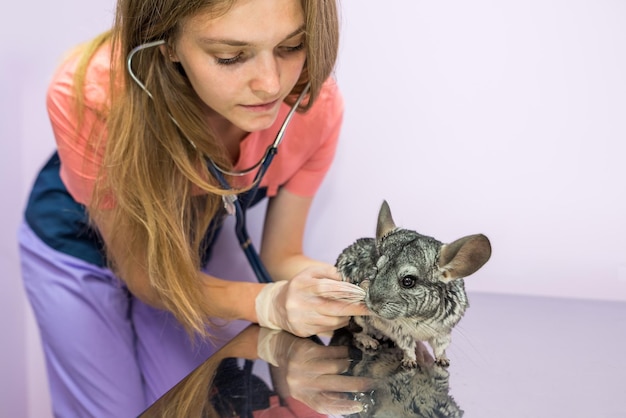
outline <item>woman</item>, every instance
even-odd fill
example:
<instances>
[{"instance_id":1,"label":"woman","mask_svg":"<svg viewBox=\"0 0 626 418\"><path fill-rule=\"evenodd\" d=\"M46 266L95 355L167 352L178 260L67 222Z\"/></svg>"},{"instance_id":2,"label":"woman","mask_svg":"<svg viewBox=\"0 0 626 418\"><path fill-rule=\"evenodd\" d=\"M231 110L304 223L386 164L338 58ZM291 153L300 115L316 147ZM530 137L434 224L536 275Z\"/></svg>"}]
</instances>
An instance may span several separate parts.
<instances>
[{"instance_id":1,"label":"woman","mask_svg":"<svg viewBox=\"0 0 626 418\"><path fill-rule=\"evenodd\" d=\"M73 52L62 64L50 84L47 103L58 150L42 170L35 183L19 235L24 283L41 330L55 416L135 416L205 359L216 348L209 340L218 319L241 319L306 337L346 325L349 316L366 314L366 307L333 297L355 291L354 287L342 281L333 267L306 257L302 251L302 238L310 203L332 159L342 119L342 99L330 76L337 53L337 11L334 1L290 0L119 0L114 28ZM228 175L251 166L261 159L292 104L310 82L310 88L254 198L269 197L261 244L261 258L274 283L266 284L223 280L203 272L211 246L225 213L223 197L251 188L255 172L242 176ZM223 188L207 167L216 165L234 191Z\"/></svg>"}]
</instances>

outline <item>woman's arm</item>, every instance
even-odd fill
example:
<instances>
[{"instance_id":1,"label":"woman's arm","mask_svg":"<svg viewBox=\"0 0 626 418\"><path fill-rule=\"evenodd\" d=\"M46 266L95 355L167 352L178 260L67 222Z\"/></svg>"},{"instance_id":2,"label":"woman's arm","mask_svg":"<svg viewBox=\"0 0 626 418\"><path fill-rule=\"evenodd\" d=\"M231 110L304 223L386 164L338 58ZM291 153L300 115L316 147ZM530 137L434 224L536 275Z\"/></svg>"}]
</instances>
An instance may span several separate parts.
<instances>
[{"instance_id":1,"label":"woman's arm","mask_svg":"<svg viewBox=\"0 0 626 418\"><path fill-rule=\"evenodd\" d=\"M280 189L277 195L269 200L263 232L260 255L262 260L271 276L275 281L291 279L307 267L314 266L323 266L328 267L327 263L311 259L303 254L303 241L307 218L313 198L298 196L284 189ZM339 276L329 278L340 279Z\"/></svg>"},{"instance_id":2,"label":"woman's arm","mask_svg":"<svg viewBox=\"0 0 626 418\"><path fill-rule=\"evenodd\" d=\"M198 279L202 284L202 290L206 305L211 307L214 316L229 320L240 319L257 322L255 307L255 300L264 285L257 283L229 281L211 276L198 271ZM109 252L113 258L117 272L133 295L148 305L161 309L166 309L157 293L151 285L145 265L145 255L129 254L123 242L115 242L111 239L112 223L107 211L100 211L94 220Z\"/></svg>"},{"instance_id":3,"label":"woman's arm","mask_svg":"<svg viewBox=\"0 0 626 418\"><path fill-rule=\"evenodd\" d=\"M296 195L282 188L268 206L261 247L261 257L275 282L261 292L256 301L259 324L267 327L286 330L298 336L307 336L331 331L346 325L351 316L369 314L368 310L363 302L364 291L358 287L342 281L342 277L332 265L311 259L303 254L303 238L306 220L312 199Z\"/></svg>"},{"instance_id":4,"label":"woman's arm","mask_svg":"<svg viewBox=\"0 0 626 418\"><path fill-rule=\"evenodd\" d=\"M362 302L362 289L343 281L333 266L312 260L302 254L302 239L305 221L311 199L299 197L286 191L281 191L268 208L266 227L262 241L264 258L270 273L278 279L285 279L278 283L265 284L224 280L198 272L204 304L211 307L212 316L227 319L243 319L269 327L283 329L299 336L308 336L333 330L346 325L351 316L368 314L368 310ZM160 308L165 308L150 282L144 255L129 254L123 241L117 242L111 239L112 221L105 210L96 216L95 222L115 263L118 272L133 295L148 304Z\"/></svg>"}]
</instances>

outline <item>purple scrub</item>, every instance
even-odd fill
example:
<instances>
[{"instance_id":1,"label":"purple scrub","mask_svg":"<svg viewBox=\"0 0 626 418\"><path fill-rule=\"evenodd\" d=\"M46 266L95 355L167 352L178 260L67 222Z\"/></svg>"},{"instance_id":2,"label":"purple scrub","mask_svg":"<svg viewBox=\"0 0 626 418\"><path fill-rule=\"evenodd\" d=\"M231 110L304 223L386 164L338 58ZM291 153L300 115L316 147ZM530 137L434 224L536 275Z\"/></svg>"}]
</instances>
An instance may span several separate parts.
<instances>
[{"instance_id":1,"label":"purple scrub","mask_svg":"<svg viewBox=\"0 0 626 418\"><path fill-rule=\"evenodd\" d=\"M35 234L27 224L23 223L18 231L23 281L41 333L55 417L87 416L108 417L135 417L202 362L229 338L247 325L238 321L223 329L215 342L197 341L192 345L188 336L171 314L148 306L131 295L121 281L108 270L50 248ZM117 394L112 399L108 394Z\"/></svg>"}]
</instances>

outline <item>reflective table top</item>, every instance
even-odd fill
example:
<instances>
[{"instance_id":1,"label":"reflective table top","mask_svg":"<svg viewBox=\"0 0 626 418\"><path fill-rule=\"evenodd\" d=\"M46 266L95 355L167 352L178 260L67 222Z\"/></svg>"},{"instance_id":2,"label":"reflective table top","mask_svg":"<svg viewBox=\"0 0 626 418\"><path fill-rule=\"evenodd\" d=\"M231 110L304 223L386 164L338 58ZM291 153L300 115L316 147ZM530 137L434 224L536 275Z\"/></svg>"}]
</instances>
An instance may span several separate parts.
<instances>
[{"instance_id":1,"label":"reflective table top","mask_svg":"<svg viewBox=\"0 0 626 418\"><path fill-rule=\"evenodd\" d=\"M452 335L452 343L447 352L451 364L447 369L434 364L430 348L423 344L418 346L418 368L408 370L402 368L395 347L383 347L375 352L364 353L339 338L298 338L285 332L272 331L253 326L247 328L145 411L142 417L408 417L522 418L563 417L624 418L626 412L626 303L560 299L493 294L469 293L470 307Z\"/></svg>"}]
</instances>

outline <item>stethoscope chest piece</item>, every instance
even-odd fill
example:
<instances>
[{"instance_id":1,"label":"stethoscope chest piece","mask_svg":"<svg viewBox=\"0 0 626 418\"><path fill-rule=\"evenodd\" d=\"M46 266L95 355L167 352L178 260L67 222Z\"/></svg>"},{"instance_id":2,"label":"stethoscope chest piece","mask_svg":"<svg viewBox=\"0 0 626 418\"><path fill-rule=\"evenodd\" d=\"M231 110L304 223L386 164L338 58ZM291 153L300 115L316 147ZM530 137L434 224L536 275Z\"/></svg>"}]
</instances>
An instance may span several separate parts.
<instances>
[{"instance_id":1,"label":"stethoscope chest piece","mask_svg":"<svg viewBox=\"0 0 626 418\"><path fill-rule=\"evenodd\" d=\"M234 215L236 212L235 201L237 200L237 196L234 194L230 195L223 195L222 197L223 205L228 215Z\"/></svg>"}]
</instances>

